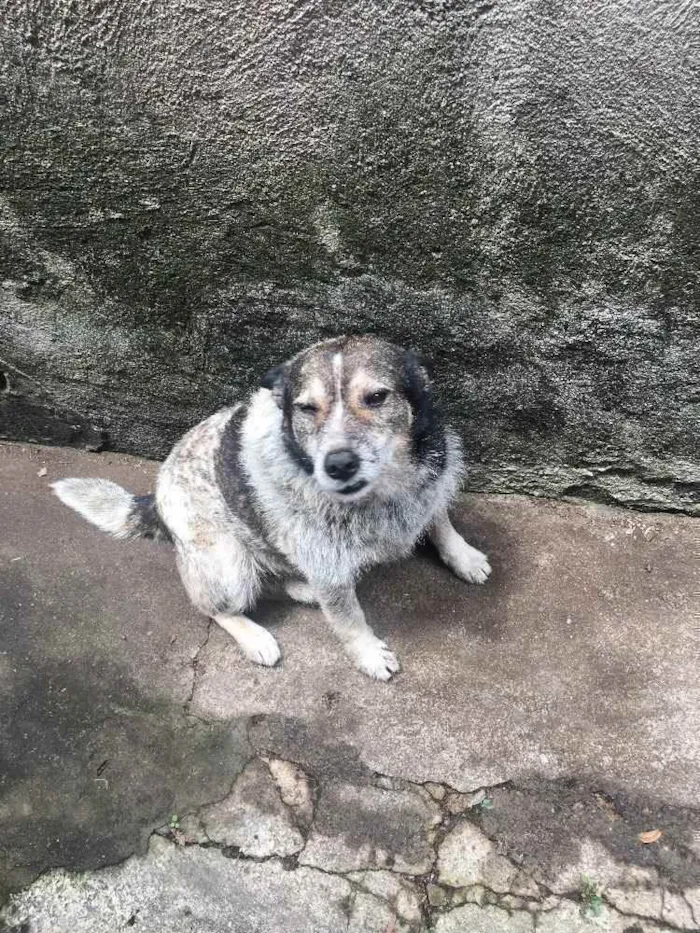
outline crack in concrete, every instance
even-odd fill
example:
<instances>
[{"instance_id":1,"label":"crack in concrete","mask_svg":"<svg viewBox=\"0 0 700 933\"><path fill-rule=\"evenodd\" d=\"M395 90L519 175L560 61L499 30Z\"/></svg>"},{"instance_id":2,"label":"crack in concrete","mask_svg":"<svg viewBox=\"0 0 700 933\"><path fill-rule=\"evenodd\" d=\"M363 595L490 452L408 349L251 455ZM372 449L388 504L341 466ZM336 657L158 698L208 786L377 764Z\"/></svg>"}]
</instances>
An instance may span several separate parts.
<instances>
[{"instance_id":1,"label":"crack in concrete","mask_svg":"<svg viewBox=\"0 0 700 933\"><path fill-rule=\"evenodd\" d=\"M258 752L250 734L255 718L250 716L246 724L246 735L252 754L222 797L201 804L182 816L196 818L205 841L192 840L164 827L153 830L148 837L163 836L182 848L195 847L219 849L223 857L261 864L271 862L277 863L287 872L300 868L343 879L351 886L352 894L348 909L348 929L352 919L352 907L360 891L385 904L397 918L404 919L390 899L377 893L348 875L376 873L389 874L416 889L426 929L432 929L437 917L467 904L479 907L492 906L511 914L524 913L532 919L536 931L539 918L567 901L582 909L581 891L556 892L540 879L536 879L504 849L495 838L487 833L477 818L479 802L467 806L457 813L449 809L450 795L469 797L493 794L496 790L512 786L512 781L507 780L467 793L457 790L444 782L430 781L417 782L374 772L368 786L418 791L429 795L440 811L440 821L433 829L434 837L429 844L433 858L430 870L418 875L410 875L386 866L334 871L315 865L301 865L300 860L315 825L320 779L299 762L280 757L268 750L267 756ZM284 856L277 854L258 856L243 853L238 846L224 845L211 838L205 829L201 815L204 810L223 802L232 794L241 775L256 759L262 761L279 794L282 806L303 839L303 846L298 852ZM463 820L475 826L517 873L530 879L537 887L541 896L496 891L483 882L457 889L440 883L438 864L440 847L448 834ZM284 761L300 770L310 784L312 808L308 821L302 819L293 807L282 800L282 790L265 757ZM666 889L661 887L661 909L658 917L622 910L601 893L605 907L613 914L629 920L665 924L668 929L688 930L663 917L666 907ZM200 658L211 637L213 620L209 620L205 636L192 659L193 675L190 695L183 705L186 715L207 722L188 710L196 691ZM429 884L442 889L451 902L442 905L432 904L428 895ZM130 854L106 867L115 868L147 850L135 848ZM697 919L694 910L684 893L679 892L696 925ZM445 793L437 800L427 786L442 787ZM55 866L41 873L29 887L33 887L43 876L54 870ZM515 906L513 899L529 907Z\"/></svg>"},{"instance_id":2,"label":"crack in concrete","mask_svg":"<svg viewBox=\"0 0 700 933\"><path fill-rule=\"evenodd\" d=\"M352 918L353 910L354 905L357 898L357 892L354 888L351 892L346 912L347 916L345 929L346 933L349 931Z\"/></svg>"},{"instance_id":3,"label":"crack in concrete","mask_svg":"<svg viewBox=\"0 0 700 933\"><path fill-rule=\"evenodd\" d=\"M276 863L285 871L301 870L319 873L326 876L344 880L351 888L350 900L347 907L347 930L352 920L352 911L358 891L386 905L399 919L406 920L389 898L377 893L350 875L375 873L380 874L390 873L399 880L411 884L420 889L421 876L410 876L385 868L362 868L345 872L326 869L317 865L299 864L299 858L304 848L292 855L284 856L275 853L264 856L255 856L242 852L238 846L228 846L209 839L204 844L193 841L179 842L171 831L163 836L181 848L201 848L218 850L224 858L257 864ZM157 830L150 835L161 835ZM410 920L408 925L413 928Z\"/></svg>"},{"instance_id":4,"label":"crack in concrete","mask_svg":"<svg viewBox=\"0 0 700 933\"><path fill-rule=\"evenodd\" d=\"M500 892L495 891L482 882L463 889L457 888L451 889L438 881L436 866L424 883L433 883L442 888L457 892L480 889L492 898L488 905L511 911L520 911L532 916L548 912L554 908L545 909L541 907L536 911L522 910L503 903L504 898L515 897L534 906L541 904L541 900L552 899L558 902L571 902L581 908L582 904L580 891L556 892L543 882L534 878L506 852L498 852L518 872L527 875L543 893L544 897L540 899L526 895ZM662 903L660 915L651 917L621 910L602 894L601 896L608 910L619 916L633 920L648 921L663 923L675 930L686 930L687 928L679 926L663 917L664 907L664 889L661 889ZM475 825L479 831L497 847L497 840L488 835L478 823L464 814L459 814L451 821L452 825L447 828L441 839L463 818ZM437 907L429 903L426 895L427 911L429 915L447 913L461 905L450 905L446 907ZM695 922L695 917L691 906L691 913ZM470 900L478 906L485 906Z\"/></svg>"},{"instance_id":5,"label":"crack in concrete","mask_svg":"<svg viewBox=\"0 0 700 933\"><path fill-rule=\"evenodd\" d=\"M579 890L560 893L553 890L544 882L540 879L535 879L505 851L501 851L497 839L489 835L483 827L475 820L470 818L467 810L454 820L455 825L460 818L466 819L471 823L494 845L501 856L509 862L514 869L527 875L544 893L546 897L570 901L581 905L581 895ZM631 912L623 911L606 898L604 890L601 894L603 901L608 909L620 916L634 920L647 921L651 920L660 923L664 923L674 930L684 930L688 928L679 926L663 917L665 906L665 888L660 886L661 902L660 914L655 917L645 916ZM491 788L486 788L487 793L494 790L498 787L513 783L507 781L500 785L495 785ZM689 850L682 846L675 846L676 850L688 854ZM688 904L695 923L697 923L692 907ZM680 894L687 903L685 896L681 889ZM515 895L525 900L525 896Z\"/></svg>"},{"instance_id":6,"label":"crack in concrete","mask_svg":"<svg viewBox=\"0 0 700 933\"><path fill-rule=\"evenodd\" d=\"M257 856L245 854L238 847L223 845L209 839L204 843L192 841L179 842L171 831L164 836L181 848L197 847L218 849L223 857L257 864L278 863L283 870L290 871L301 869L343 879L349 884L352 890L351 900L348 909L347 930L352 920L352 908L358 890L383 903L399 918L404 919L389 899L371 890L360 882L347 876L359 873L388 873L400 880L407 881L421 891L420 906L429 931L433 928L436 917L468 904L478 907L493 906L511 915L521 913L531 918L536 932L541 915L551 912L561 903L569 901L581 908L580 892L554 893L542 885L548 897L555 902L549 907L544 907L534 897L497 892L482 883L470 886L463 891L483 891L493 899L485 904L473 899L440 907L430 904L425 890L434 873L434 869L422 875L412 876L397 872L390 868L366 868L345 872L328 870L316 865L298 865L299 852L290 857L277 855ZM650 917L620 910L604 899L607 909L614 914L627 919L662 923L675 930L688 930L660 917ZM515 897L539 909L531 910L513 906L503 902L506 897ZM137 853L132 851L128 856L98 870L113 869L124 864ZM31 888L45 875L57 869L48 868L32 882ZM197 815L202 808L214 805L216 801L202 805L192 812ZM684 897L695 922L695 915L692 907ZM149 837L162 834L156 829ZM232 782L230 793L239 777Z\"/></svg>"},{"instance_id":7,"label":"crack in concrete","mask_svg":"<svg viewBox=\"0 0 700 933\"><path fill-rule=\"evenodd\" d=\"M648 922L650 921L658 923L662 923L675 930L687 931L687 927L679 926L674 922L664 918L663 914L665 909L664 890L661 888L661 911L659 916L640 915L634 912L623 910L611 903L606 897L604 891L601 895L602 900L609 910L626 919Z\"/></svg>"},{"instance_id":8,"label":"crack in concrete","mask_svg":"<svg viewBox=\"0 0 700 933\"><path fill-rule=\"evenodd\" d=\"M516 895L494 891L482 882L462 889L452 889L466 895L471 892L476 896L472 898L466 897L458 902L440 907L426 903L426 916L431 930L436 916L447 914L468 904L481 908L489 906L505 911L510 915L520 913L527 915L533 920L534 930L538 930L538 922L542 916L551 912L563 903L570 902L582 910L583 906L579 892L570 892L558 894L548 891L546 897L554 902L547 908L536 899L525 895ZM603 894L603 900L607 909L610 913L629 920L665 925L669 929L687 931L687 927L679 926L661 915L657 916L642 915L620 909L608 901ZM532 910L507 903L504 899L514 897L538 909ZM697 922L692 907L683 895L684 900L689 908L695 924ZM488 899L477 898L483 892Z\"/></svg>"},{"instance_id":9,"label":"crack in concrete","mask_svg":"<svg viewBox=\"0 0 700 933\"><path fill-rule=\"evenodd\" d=\"M472 904L477 907L492 906L511 914L522 913L532 918L537 930L537 919L543 914L549 913L562 903L570 902L579 908L583 907L579 890L557 893L540 881L533 882L544 891L545 897L540 899L529 895L495 891L483 882L462 888L450 888L437 882L436 865L428 872L421 875L407 875L396 871L389 867L376 868L370 867L345 872L328 870L316 865L298 865L298 859L304 848L292 857L275 855L260 857L246 855L235 847L225 847L214 842L206 846L220 849L225 857L233 857L245 861L262 862L277 861L288 871L301 867L333 877L341 877L353 886L385 903L398 917L398 912L390 900L369 889L348 875L359 873L388 873L399 879L407 880L421 891L421 908L430 930L437 915L446 914L466 904ZM450 904L442 907L431 904L427 895L427 884L434 884L443 889L447 888L455 893L484 892L489 899L485 904L475 899L466 899L457 904ZM688 930L663 917L665 892L662 888L662 907L660 916L650 916L622 910L601 895L606 907L610 912L626 919L666 924L670 928L681 931ZM508 898L515 898L538 909L532 910L503 902ZM692 906L681 892L695 923L696 919ZM503 856L521 873L522 868L508 856ZM555 902L547 908L541 903L546 898ZM230 855L224 850L236 850L235 855ZM309 832L314 825L311 821Z\"/></svg>"},{"instance_id":10,"label":"crack in concrete","mask_svg":"<svg viewBox=\"0 0 700 933\"><path fill-rule=\"evenodd\" d=\"M441 813L441 820L435 829L436 837L430 847L433 853L433 863L429 871L419 875L404 874L386 866L377 867L371 866L345 871L333 871L317 865L300 864L300 857L305 849L314 826L316 803L315 798L312 817L307 827L299 826L291 807L282 801L283 805L300 832L304 841L302 848L291 856L270 855L266 856L254 856L242 852L239 847L222 845L211 839L202 827L204 833L209 841L205 843L185 842L185 846L197 845L220 850L224 857L258 863L277 862L286 870L293 871L299 868L309 869L333 877L340 877L352 886L353 891L360 890L383 902L399 917L398 911L390 901L348 876L359 873L388 873L400 880L407 881L420 892L420 907L428 927L432 927L435 915L448 912L459 904L445 909L440 909L430 904L427 894L427 884L437 883L437 860L438 848L445 836L465 814L452 814L440 804L446 799L447 793L442 801L435 801ZM492 905L511 913L517 911L533 916L533 912L503 904L503 897L516 896L521 900L535 905L537 899L495 891L482 884L473 886L481 888L493 898ZM436 785L440 782L414 782L404 778L396 779L375 771L373 777L375 782L386 781L400 785L405 789L420 789L427 793L426 784ZM232 782L229 792L219 801L202 804L194 813L198 818L202 810L226 799L233 791L239 776ZM309 771L298 762L286 758L281 759L298 768L310 779ZM492 787L479 789L487 792L506 785L508 780ZM446 791L461 794L449 785L441 784ZM508 858L516 871L523 872L522 867ZM254 756L247 762L246 767L258 757L266 764L262 756ZM352 921L350 909L348 924ZM270 771L273 782L277 785L276 781ZM381 786L373 782L370 786Z\"/></svg>"},{"instance_id":11,"label":"crack in concrete","mask_svg":"<svg viewBox=\"0 0 700 933\"><path fill-rule=\"evenodd\" d=\"M700 921L697 916L695 912L694 906L691 904L686 895L685 892L681 892L681 896L688 907L693 921L700 930Z\"/></svg>"},{"instance_id":12,"label":"crack in concrete","mask_svg":"<svg viewBox=\"0 0 700 933\"><path fill-rule=\"evenodd\" d=\"M190 708L195 696L198 678L200 658L202 653L208 645L211 636L214 620L210 618L207 622L207 626L204 639L200 644L191 660L191 664L193 672L191 690L183 705L183 709L186 715L191 716L206 724L211 724L212 722L205 719L192 713Z\"/></svg>"}]
</instances>

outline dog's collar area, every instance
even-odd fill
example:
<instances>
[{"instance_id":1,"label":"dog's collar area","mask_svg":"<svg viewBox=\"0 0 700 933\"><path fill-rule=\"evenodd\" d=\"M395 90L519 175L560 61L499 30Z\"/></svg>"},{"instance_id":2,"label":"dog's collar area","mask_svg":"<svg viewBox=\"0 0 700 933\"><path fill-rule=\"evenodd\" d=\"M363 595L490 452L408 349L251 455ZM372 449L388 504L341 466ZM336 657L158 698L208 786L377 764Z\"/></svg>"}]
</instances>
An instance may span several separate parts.
<instances>
[{"instance_id":1,"label":"dog's collar area","mask_svg":"<svg viewBox=\"0 0 700 933\"><path fill-rule=\"evenodd\" d=\"M338 494L343 495L349 495L353 494L357 492L369 484L367 480L361 480L353 484L347 486L337 491Z\"/></svg>"}]
</instances>

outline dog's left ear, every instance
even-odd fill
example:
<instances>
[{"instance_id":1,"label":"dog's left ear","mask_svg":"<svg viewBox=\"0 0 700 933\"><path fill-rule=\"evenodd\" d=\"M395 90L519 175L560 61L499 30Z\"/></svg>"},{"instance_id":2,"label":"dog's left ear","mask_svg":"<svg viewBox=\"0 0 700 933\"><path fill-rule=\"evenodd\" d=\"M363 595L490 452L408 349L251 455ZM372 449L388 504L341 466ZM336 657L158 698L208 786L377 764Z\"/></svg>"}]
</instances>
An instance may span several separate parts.
<instances>
[{"instance_id":1,"label":"dog's left ear","mask_svg":"<svg viewBox=\"0 0 700 933\"><path fill-rule=\"evenodd\" d=\"M285 363L277 366L267 372L263 377L260 384L264 388L269 389L272 393L278 407L282 408L284 404L284 398L288 383L289 369L289 364Z\"/></svg>"},{"instance_id":2,"label":"dog's left ear","mask_svg":"<svg viewBox=\"0 0 700 933\"><path fill-rule=\"evenodd\" d=\"M432 383L427 362L412 351L405 351L403 362L403 389L412 409L414 418L412 428L416 452L420 460L424 459L435 440L441 433L441 420L433 398Z\"/></svg>"}]
</instances>

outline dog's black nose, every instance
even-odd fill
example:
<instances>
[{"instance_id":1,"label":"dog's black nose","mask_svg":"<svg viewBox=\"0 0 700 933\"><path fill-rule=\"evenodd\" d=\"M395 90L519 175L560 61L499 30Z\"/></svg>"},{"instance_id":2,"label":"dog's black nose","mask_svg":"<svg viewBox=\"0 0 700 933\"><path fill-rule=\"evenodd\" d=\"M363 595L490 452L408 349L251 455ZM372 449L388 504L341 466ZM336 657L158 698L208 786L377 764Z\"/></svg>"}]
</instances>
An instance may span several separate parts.
<instances>
[{"instance_id":1,"label":"dog's black nose","mask_svg":"<svg viewBox=\"0 0 700 933\"><path fill-rule=\"evenodd\" d=\"M360 463L358 456L351 449L341 449L328 453L325 458L324 467L329 477L335 480L344 481L351 479L357 473Z\"/></svg>"}]
</instances>

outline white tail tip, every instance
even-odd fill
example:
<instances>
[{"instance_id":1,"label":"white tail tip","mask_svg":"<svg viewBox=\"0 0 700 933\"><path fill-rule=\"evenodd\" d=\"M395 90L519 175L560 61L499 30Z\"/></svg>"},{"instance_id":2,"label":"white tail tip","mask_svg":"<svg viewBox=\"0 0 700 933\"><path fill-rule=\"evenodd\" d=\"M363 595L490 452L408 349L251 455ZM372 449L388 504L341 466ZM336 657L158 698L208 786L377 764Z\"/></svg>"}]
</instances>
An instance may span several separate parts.
<instances>
[{"instance_id":1,"label":"white tail tip","mask_svg":"<svg viewBox=\"0 0 700 933\"><path fill-rule=\"evenodd\" d=\"M51 484L55 493L62 502L73 509L102 530L116 537L129 537L133 531L132 524L133 496L121 487L109 480L89 478L67 478Z\"/></svg>"}]
</instances>

